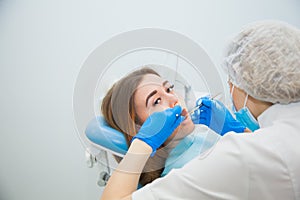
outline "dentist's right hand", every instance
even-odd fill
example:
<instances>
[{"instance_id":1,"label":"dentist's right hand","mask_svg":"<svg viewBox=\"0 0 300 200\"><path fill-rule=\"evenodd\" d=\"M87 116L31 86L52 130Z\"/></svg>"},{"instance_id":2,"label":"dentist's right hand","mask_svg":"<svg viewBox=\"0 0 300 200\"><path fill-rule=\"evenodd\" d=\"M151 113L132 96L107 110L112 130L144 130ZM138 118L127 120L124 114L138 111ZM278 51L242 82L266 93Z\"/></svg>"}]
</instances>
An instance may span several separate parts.
<instances>
[{"instance_id":1,"label":"dentist's right hand","mask_svg":"<svg viewBox=\"0 0 300 200\"><path fill-rule=\"evenodd\" d=\"M181 116L182 108L178 105L173 108L170 108L160 112L156 112L150 115L143 124L138 133L133 137L132 141L135 139L139 139L143 141L149 145L152 149L153 150L151 156L153 156L158 148L162 145L173 132L180 124L185 118Z\"/></svg>"}]
</instances>

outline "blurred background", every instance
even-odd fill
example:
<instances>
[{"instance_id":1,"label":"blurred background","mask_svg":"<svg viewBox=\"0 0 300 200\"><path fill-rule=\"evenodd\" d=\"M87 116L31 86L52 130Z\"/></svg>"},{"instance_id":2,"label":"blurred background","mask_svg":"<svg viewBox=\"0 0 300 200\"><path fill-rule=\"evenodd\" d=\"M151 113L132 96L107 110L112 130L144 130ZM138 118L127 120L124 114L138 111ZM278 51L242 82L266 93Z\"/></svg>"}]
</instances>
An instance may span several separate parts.
<instances>
[{"instance_id":1,"label":"blurred background","mask_svg":"<svg viewBox=\"0 0 300 200\"><path fill-rule=\"evenodd\" d=\"M188 0L184 1L176 0L153 1L135 0L120 1L88 0L0 0L0 135L0 200L15 200L24 199L32 200L41 199L46 200L51 199L66 200L99 199L102 189L96 184L97 176L97 168L87 168L84 149L77 135L73 117L72 102L74 85L81 66L91 52L105 41L117 34L139 28L151 27L172 30L187 36L203 47L219 69L224 48L228 39L236 33L246 24L257 20L268 19L277 19L287 22L300 28L300 0L226 0Z\"/></svg>"}]
</instances>

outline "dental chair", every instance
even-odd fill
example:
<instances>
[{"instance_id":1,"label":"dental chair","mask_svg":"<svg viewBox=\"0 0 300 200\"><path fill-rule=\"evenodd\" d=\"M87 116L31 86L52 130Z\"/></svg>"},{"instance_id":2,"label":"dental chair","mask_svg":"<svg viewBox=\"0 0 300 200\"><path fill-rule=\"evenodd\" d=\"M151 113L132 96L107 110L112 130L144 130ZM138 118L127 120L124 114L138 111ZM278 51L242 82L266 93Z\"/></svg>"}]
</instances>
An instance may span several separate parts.
<instances>
[{"instance_id":1,"label":"dental chair","mask_svg":"<svg viewBox=\"0 0 300 200\"><path fill-rule=\"evenodd\" d=\"M88 158L87 162L89 167L93 167L94 164L99 165L100 171L97 183L101 187L105 186L112 172L111 167L112 169L112 161L116 163L116 160L110 155L115 155L120 157L124 157L128 149L128 146L125 138L123 134L117 130L111 127L106 123L105 119L101 116L97 116L90 121L86 127L85 131L85 135L90 143L89 151L86 157ZM201 92L197 92L197 96L198 98L209 95L207 93ZM111 156L111 159L108 157Z\"/></svg>"},{"instance_id":2,"label":"dental chair","mask_svg":"<svg viewBox=\"0 0 300 200\"><path fill-rule=\"evenodd\" d=\"M122 157L126 154L128 148L124 135L120 132L112 128L107 124L102 116L98 116L91 120L88 125L85 132L87 137L92 143L97 145L97 146L106 151L110 152L115 155Z\"/></svg>"},{"instance_id":3,"label":"dental chair","mask_svg":"<svg viewBox=\"0 0 300 200\"><path fill-rule=\"evenodd\" d=\"M94 164L99 165L100 171L97 183L100 187L105 186L111 174L111 167L113 158L109 158L110 154L122 157L127 153L128 147L127 143L123 134L115 129L114 129L107 124L102 116L97 116L89 122L85 130L85 134L89 141L91 145L86 155L88 159L87 160L89 167L93 167Z\"/></svg>"}]
</instances>

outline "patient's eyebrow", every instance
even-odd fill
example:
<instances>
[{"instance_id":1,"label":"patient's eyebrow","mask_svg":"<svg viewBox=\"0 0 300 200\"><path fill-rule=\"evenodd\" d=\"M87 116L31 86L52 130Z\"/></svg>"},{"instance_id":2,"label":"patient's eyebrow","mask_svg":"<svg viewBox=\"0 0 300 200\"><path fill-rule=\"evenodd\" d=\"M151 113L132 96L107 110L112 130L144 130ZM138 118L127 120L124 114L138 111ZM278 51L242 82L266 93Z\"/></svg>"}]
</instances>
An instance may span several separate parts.
<instances>
[{"instance_id":1,"label":"patient's eyebrow","mask_svg":"<svg viewBox=\"0 0 300 200\"><path fill-rule=\"evenodd\" d=\"M157 93L157 90L152 91L147 97L146 100L146 106L147 108L148 101L151 97Z\"/></svg>"},{"instance_id":2,"label":"patient's eyebrow","mask_svg":"<svg viewBox=\"0 0 300 200\"><path fill-rule=\"evenodd\" d=\"M157 90L152 91L147 97L146 100L146 108L148 104L148 101L151 97L157 93ZM170 82L167 80L163 82L162 85L163 86L164 86L168 83Z\"/></svg>"},{"instance_id":3,"label":"patient's eyebrow","mask_svg":"<svg viewBox=\"0 0 300 200\"><path fill-rule=\"evenodd\" d=\"M167 80L163 82L162 85L164 86L168 83L170 82Z\"/></svg>"}]
</instances>

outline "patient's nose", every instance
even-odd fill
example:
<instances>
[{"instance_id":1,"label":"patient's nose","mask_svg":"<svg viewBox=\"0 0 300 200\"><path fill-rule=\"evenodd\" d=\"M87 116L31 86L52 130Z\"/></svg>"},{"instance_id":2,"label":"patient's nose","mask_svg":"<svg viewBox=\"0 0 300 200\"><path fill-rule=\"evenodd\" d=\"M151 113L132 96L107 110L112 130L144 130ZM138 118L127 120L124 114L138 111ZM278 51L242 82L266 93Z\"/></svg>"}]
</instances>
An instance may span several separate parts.
<instances>
[{"instance_id":1,"label":"patient's nose","mask_svg":"<svg viewBox=\"0 0 300 200\"><path fill-rule=\"evenodd\" d=\"M172 108L178 104L178 100L177 96L173 94L169 94L168 97L169 103L169 107Z\"/></svg>"}]
</instances>

